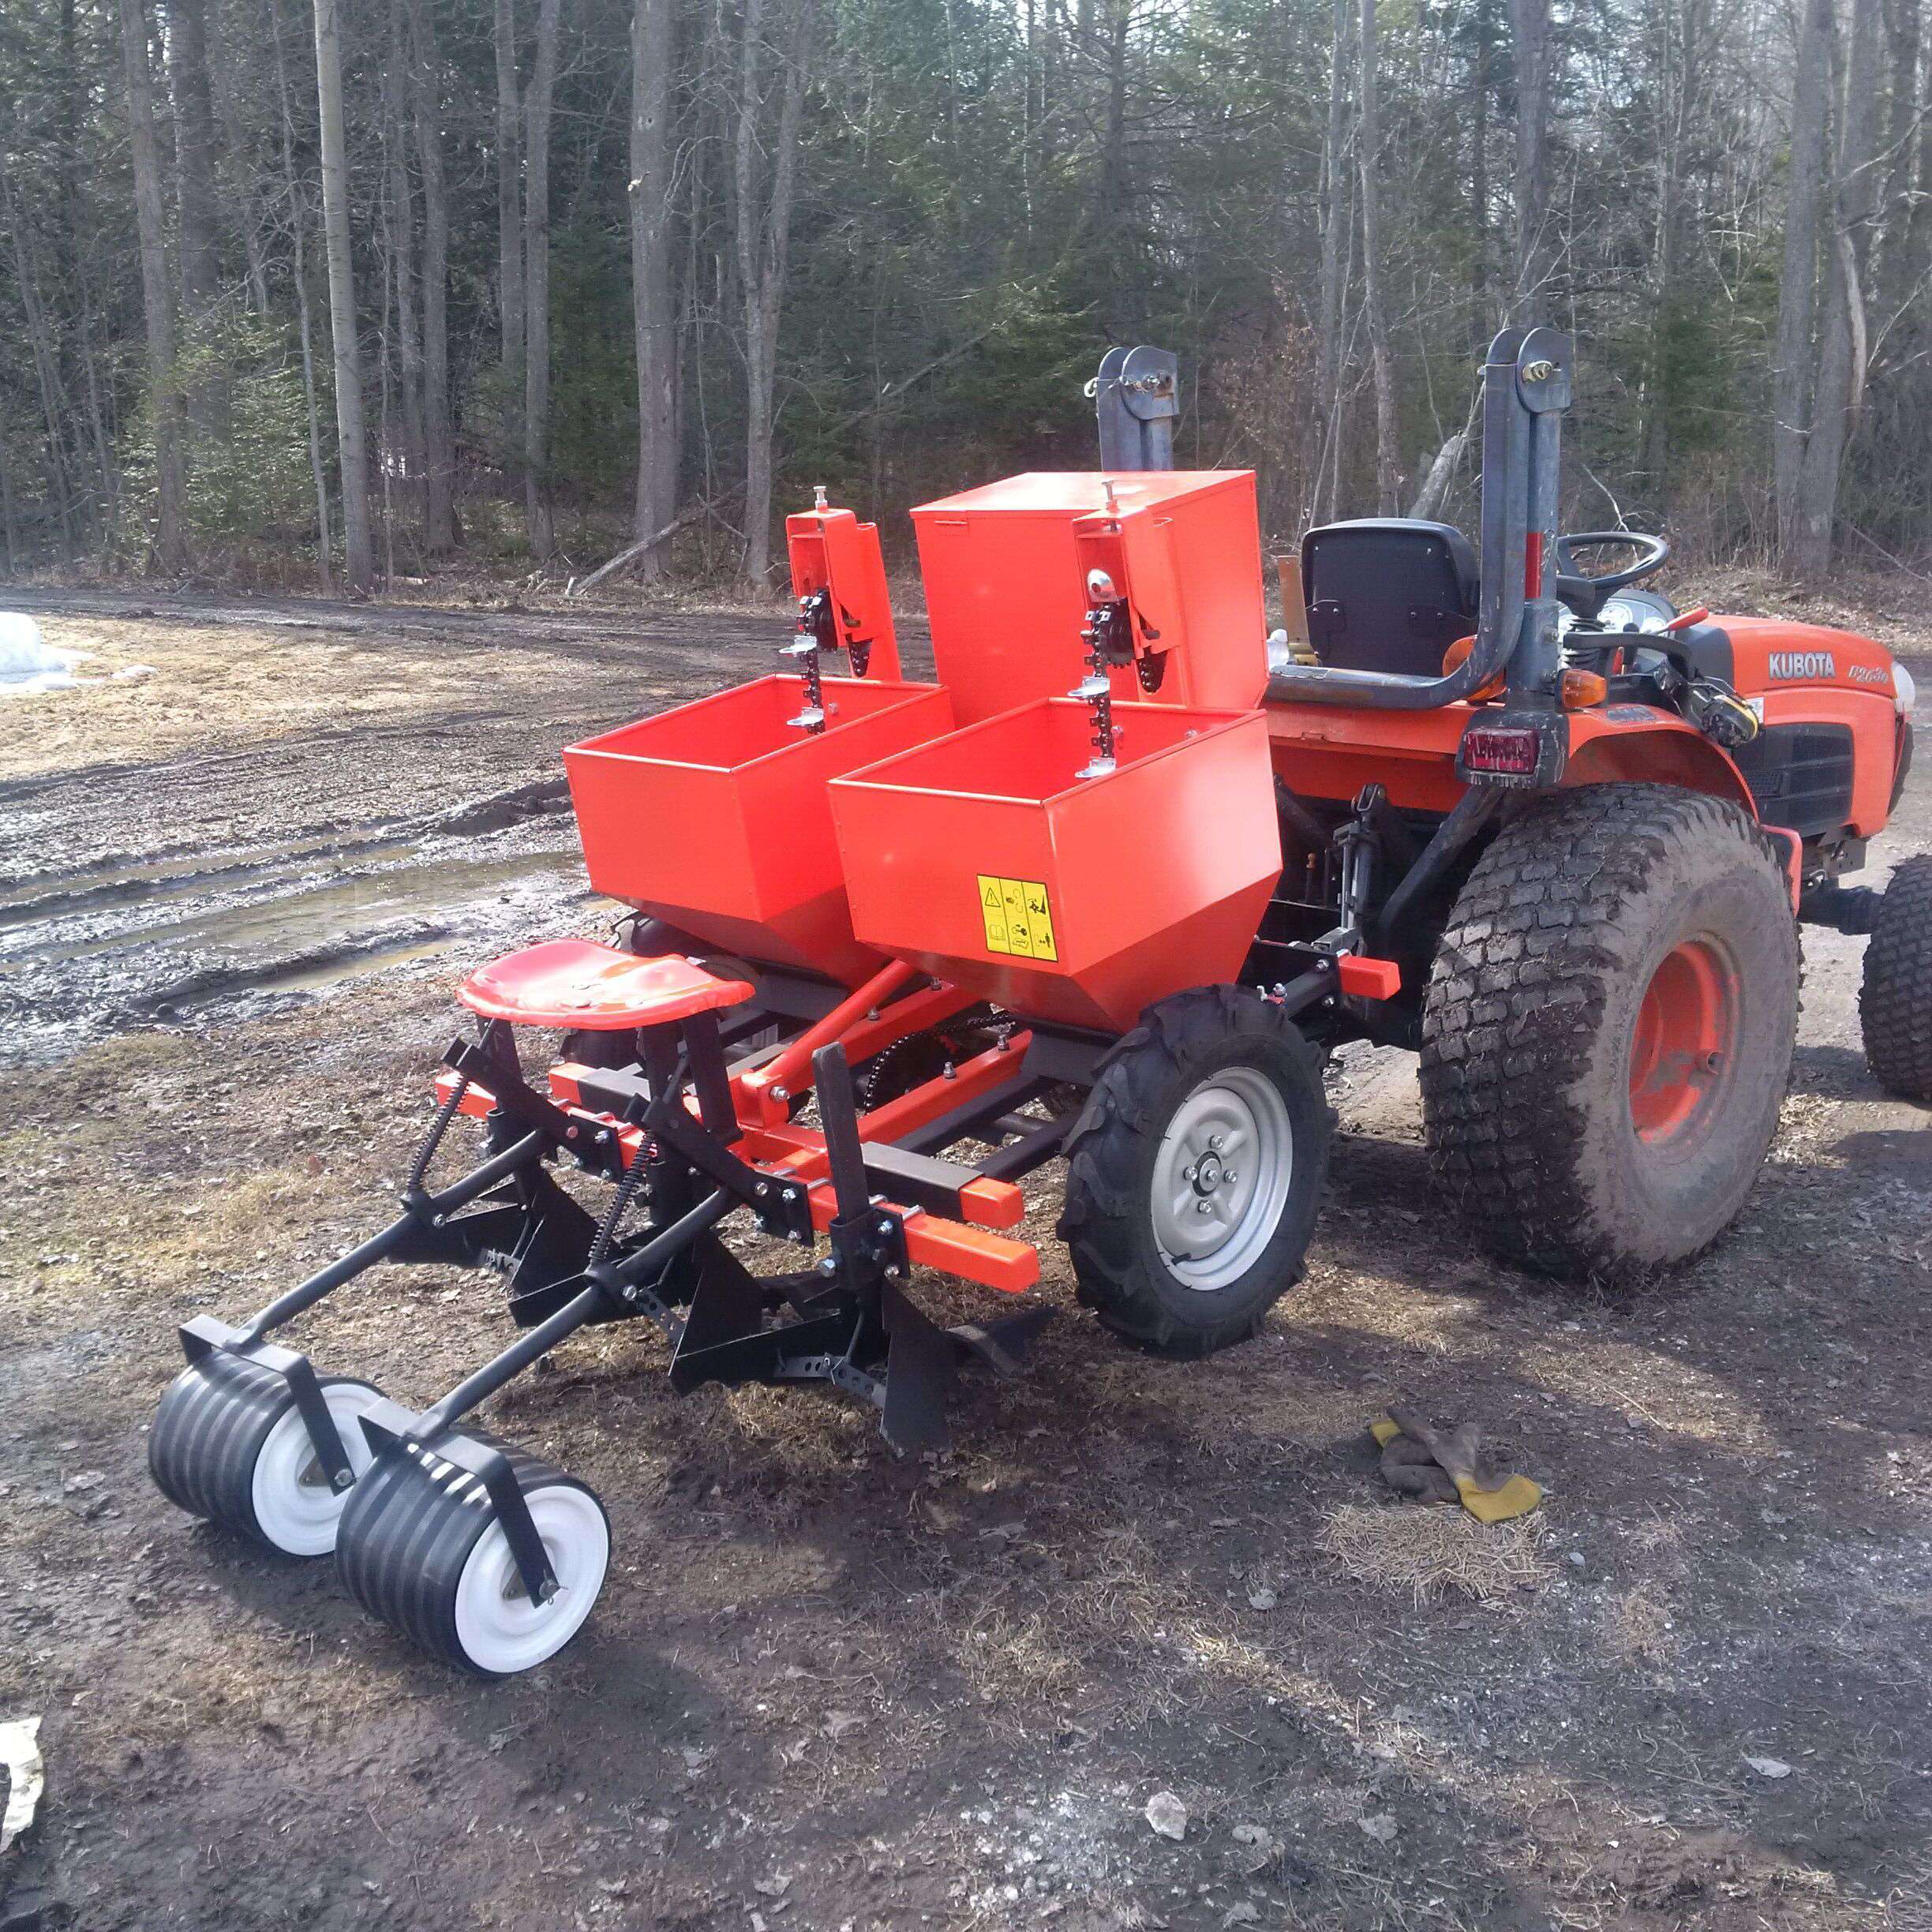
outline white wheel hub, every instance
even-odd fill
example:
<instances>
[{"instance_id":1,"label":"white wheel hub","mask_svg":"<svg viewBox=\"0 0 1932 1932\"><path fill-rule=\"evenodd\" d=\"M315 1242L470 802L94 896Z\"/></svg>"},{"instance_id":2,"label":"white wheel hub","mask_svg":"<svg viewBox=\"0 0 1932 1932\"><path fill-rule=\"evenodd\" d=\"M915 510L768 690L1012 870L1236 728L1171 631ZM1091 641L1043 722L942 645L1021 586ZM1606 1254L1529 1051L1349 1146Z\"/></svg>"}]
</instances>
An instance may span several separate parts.
<instances>
[{"instance_id":1,"label":"white wheel hub","mask_svg":"<svg viewBox=\"0 0 1932 1932\"><path fill-rule=\"evenodd\" d=\"M334 1488L320 1466L300 1411L292 1404L270 1431L256 1458L252 1479L251 1497L255 1518L262 1534L277 1548L294 1556L325 1555L335 1547L338 1523L350 1490ZM381 1398L377 1391L361 1384L339 1382L324 1384L322 1396L342 1441L352 1477L359 1478L373 1458L358 1418Z\"/></svg>"},{"instance_id":2,"label":"white wheel hub","mask_svg":"<svg viewBox=\"0 0 1932 1932\"><path fill-rule=\"evenodd\" d=\"M524 1498L559 1586L555 1594L545 1604L530 1601L502 1525L493 1520L470 1551L458 1584L455 1606L456 1634L462 1649L475 1665L488 1672L509 1674L530 1669L549 1659L571 1639L587 1618L603 1586L609 1556L609 1528L601 1507L589 1493L576 1486L554 1485L529 1491Z\"/></svg>"},{"instance_id":3,"label":"white wheel hub","mask_svg":"<svg viewBox=\"0 0 1932 1932\"><path fill-rule=\"evenodd\" d=\"M1294 1135L1286 1103L1275 1084L1257 1069L1232 1065L1210 1076L1186 1096L1175 1113L1155 1154L1151 1196L1153 1229L1163 1263L1178 1281L1203 1293L1219 1290L1240 1279L1254 1265L1274 1235L1288 1202L1294 1174Z\"/></svg>"}]
</instances>

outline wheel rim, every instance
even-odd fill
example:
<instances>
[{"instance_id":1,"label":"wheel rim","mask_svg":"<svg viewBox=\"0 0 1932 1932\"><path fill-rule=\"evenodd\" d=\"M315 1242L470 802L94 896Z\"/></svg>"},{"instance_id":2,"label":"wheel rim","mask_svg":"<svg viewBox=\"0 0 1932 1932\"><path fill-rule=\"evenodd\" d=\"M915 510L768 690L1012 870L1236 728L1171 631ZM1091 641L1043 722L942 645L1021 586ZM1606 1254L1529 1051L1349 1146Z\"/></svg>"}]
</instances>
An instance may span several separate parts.
<instances>
[{"instance_id":1,"label":"wheel rim","mask_svg":"<svg viewBox=\"0 0 1932 1932\"><path fill-rule=\"evenodd\" d=\"M256 1458L251 1483L251 1500L256 1523L264 1537L285 1553L302 1556L324 1556L335 1547L339 1520L349 1491L333 1488L320 1467L300 1412L292 1404L270 1431ZM380 1399L376 1391L356 1383L325 1384L322 1395L344 1447L352 1476L359 1479L373 1458L358 1418Z\"/></svg>"},{"instance_id":2,"label":"wheel rim","mask_svg":"<svg viewBox=\"0 0 1932 1932\"><path fill-rule=\"evenodd\" d=\"M1730 1083L1739 1009L1739 975L1728 953L1710 938L1697 938L1679 943L1660 963L1645 990L1634 1027L1629 1079L1631 1112L1638 1139L1647 1145L1679 1148L1702 1133L1718 1110Z\"/></svg>"},{"instance_id":3,"label":"wheel rim","mask_svg":"<svg viewBox=\"0 0 1932 1932\"><path fill-rule=\"evenodd\" d=\"M586 1619L603 1586L609 1553L608 1526L601 1507L587 1492L571 1485L537 1488L526 1493L526 1502L560 1586L548 1604L533 1604L528 1597L502 1526L493 1520L470 1552L458 1584L455 1608L456 1634L463 1652L481 1669L500 1675L526 1670L547 1660L571 1640Z\"/></svg>"},{"instance_id":4,"label":"wheel rim","mask_svg":"<svg viewBox=\"0 0 1932 1932\"><path fill-rule=\"evenodd\" d=\"M1178 1282L1200 1292L1212 1292L1239 1279L1256 1263L1281 1221L1294 1177L1294 1136L1286 1103L1277 1086L1257 1069L1232 1066L1216 1073L1192 1091L1179 1106L1157 1148L1153 1166L1151 1202L1154 1231L1164 1264Z\"/></svg>"}]
</instances>

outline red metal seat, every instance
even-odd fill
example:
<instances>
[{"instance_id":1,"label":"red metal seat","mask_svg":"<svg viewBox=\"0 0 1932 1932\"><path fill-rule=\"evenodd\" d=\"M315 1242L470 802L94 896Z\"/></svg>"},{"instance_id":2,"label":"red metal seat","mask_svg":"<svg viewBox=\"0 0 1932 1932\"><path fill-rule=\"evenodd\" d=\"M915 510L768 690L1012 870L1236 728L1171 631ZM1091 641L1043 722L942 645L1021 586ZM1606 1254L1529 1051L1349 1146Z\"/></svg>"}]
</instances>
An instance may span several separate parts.
<instances>
[{"instance_id":1,"label":"red metal seat","mask_svg":"<svg viewBox=\"0 0 1932 1932\"><path fill-rule=\"evenodd\" d=\"M559 940L504 956L478 969L457 990L459 1001L487 1018L517 1024L614 1031L673 1023L699 1013L735 1005L753 997L754 987L739 980L721 979L681 956L642 958L605 945L579 940Z\"/></svg>"}]
</instances>

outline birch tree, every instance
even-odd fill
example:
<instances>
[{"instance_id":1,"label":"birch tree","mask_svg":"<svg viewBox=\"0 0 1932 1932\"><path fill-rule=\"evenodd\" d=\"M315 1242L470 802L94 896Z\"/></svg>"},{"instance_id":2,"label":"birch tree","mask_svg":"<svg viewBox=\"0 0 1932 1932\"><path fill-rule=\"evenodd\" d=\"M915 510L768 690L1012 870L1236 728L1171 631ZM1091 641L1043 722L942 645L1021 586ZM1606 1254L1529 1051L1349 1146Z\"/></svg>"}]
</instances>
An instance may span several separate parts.
<instances>
[{"instance_id":1,"label":"birch tree","mask_svg":"<svg viewBox=\"0 0 1932 1932\"><path fill-rule=\"evenodd\" d=\"M628 204L638 399L638 440L633 521L634 540L642 543L668 525L676 512L679 462L679 381L671 134L676 40L674 0L635 0L631 26L632 66ZM640 558L639 574L649 581L662 576L668 564L668 541L649 548Z\"/></svg>"}]
</instances>

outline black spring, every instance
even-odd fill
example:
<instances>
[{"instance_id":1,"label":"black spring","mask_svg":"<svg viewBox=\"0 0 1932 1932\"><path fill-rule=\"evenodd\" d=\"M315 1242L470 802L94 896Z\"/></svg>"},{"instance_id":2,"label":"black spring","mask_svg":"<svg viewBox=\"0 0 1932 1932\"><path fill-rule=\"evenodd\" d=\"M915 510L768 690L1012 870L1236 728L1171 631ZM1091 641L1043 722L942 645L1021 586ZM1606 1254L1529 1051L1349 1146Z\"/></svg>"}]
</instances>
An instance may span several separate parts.
<instances>
[{"instance_id":1,"label":"black spring","mask_svg":"<svg viewBox=\"0 0 1932 1932\"><path fill-rule=\"evenodd\" d=\"M414 1159L403 1189L406 1196L416 1195L420 1189L449 1125L471 1084L468 1075L459 1075L441 1105L422 1144Z\"/></svg>"}]
</instances>

